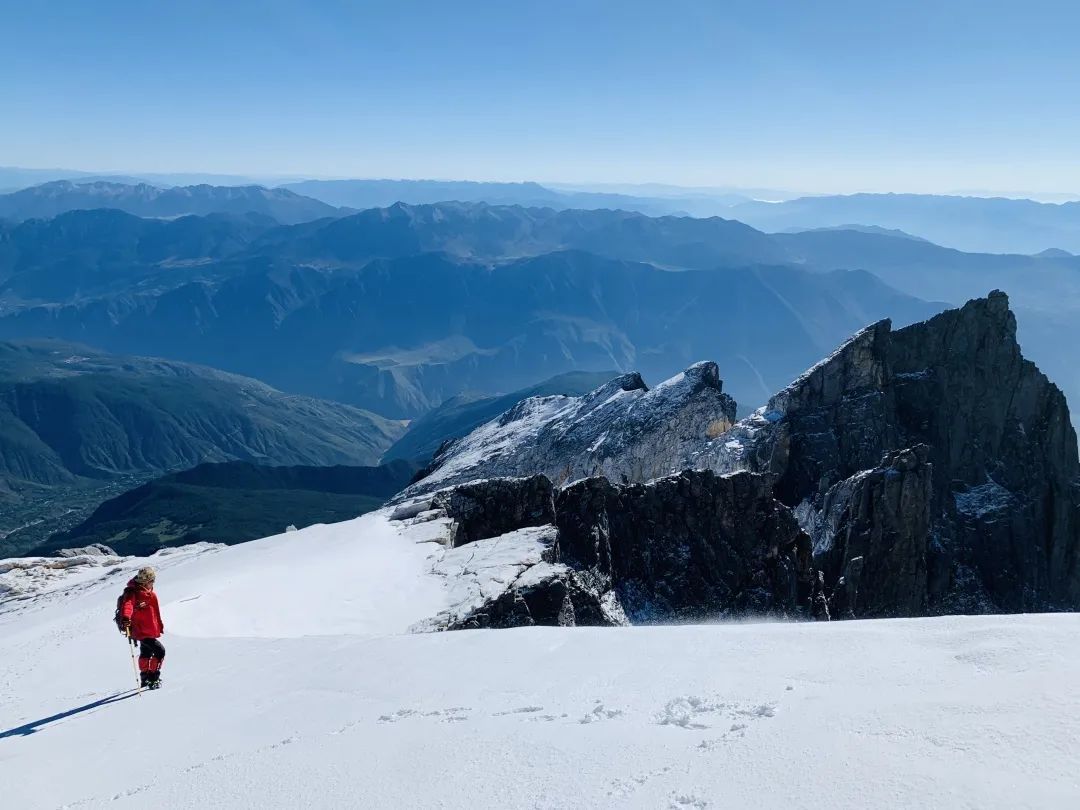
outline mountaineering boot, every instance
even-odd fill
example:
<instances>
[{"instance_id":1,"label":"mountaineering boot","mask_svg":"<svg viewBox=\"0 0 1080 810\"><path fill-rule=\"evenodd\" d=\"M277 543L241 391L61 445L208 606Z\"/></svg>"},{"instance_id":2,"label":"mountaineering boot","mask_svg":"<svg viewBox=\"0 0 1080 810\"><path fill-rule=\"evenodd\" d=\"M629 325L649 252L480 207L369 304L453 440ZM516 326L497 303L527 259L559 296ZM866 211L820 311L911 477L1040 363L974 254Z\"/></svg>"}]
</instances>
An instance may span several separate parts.
<instances>
[{"instance_id":1,"label":"mountaineering boot","mask_svg":"<svg viewBox=\"0 0 1080 810\"><path fill-rule=\"evenodd\" d=\"M155 690L160 688L162 684L159 671L145 673L148 677L148 689Z\"/></svg>"},{"instance_id":2,"label":"mountaineering boot","mask_svg":"<svg viewBox=\"0 0 1080 810\"><path fill-rule=\"evenodd\" d=\"M141 688L151 688L152 678L153 673L146 671L141 671L140 674L140 684Z\"/></svg>"}]
</instances>

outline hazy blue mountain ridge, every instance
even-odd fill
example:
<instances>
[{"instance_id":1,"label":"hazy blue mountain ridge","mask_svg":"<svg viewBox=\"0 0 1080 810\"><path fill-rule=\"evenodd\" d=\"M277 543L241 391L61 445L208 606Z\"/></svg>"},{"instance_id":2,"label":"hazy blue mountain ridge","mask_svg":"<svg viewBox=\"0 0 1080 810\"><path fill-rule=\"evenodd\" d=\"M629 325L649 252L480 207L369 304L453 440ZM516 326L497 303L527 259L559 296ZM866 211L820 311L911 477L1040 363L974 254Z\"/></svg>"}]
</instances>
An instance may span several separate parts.
<instances>
[{"instance_id":1,"label":"hazy blue mountain ridge","mask_svg":"<svg viewBox=\"0 0 1080 810\"><path fill-rule=\"evenodd\" d=\"M140 216L169 218L188 215L203 215L215 213L241 214L256 213L272 217L281 223L293 223L342 214L337 208L282 188L268 188L261 186L229 186L199 185L162 188L144 183L134 185L98 180L89 182L58 180L0 195L0 219L20 220L51 217L73 210L105 208L120 210Z\"/></svg>"},{"instance_id":2,"label":"hazy blue mountain ridge","mask_svg":"<svg viewBox=\"0 0 1080 810\"><path fill-rule=\"evenodd\" d=\"M838 226L851 223L897 229L942 245L974 252L1035 254L1049 248L1080 252L1080 202L1046 203L1014 198L908 194L854 194L807 197L776 203L746 202L730 207L724 215L769 232Z\"/></svg>"},{"instance_id":3,"label":"hazy blue mountain ridge","mask_svg":"<svg viewBox=\"0 0 1080 810\"><path fill-rule=\"evenodd\" d=\"M868 272L905 294L926 300L957 303L999 287L1013 296L1025 350L1079 399L1080 379L1066 349L1076 331L1080 261L1077 257L971 254L915 239L865 230L830 230L768 235L731 220L644 216L635 213L450 203L420 206L399 205L284 227L258 217L188 217L169 222L142 220L111 211L72 212L50 220L4 226L0 233L0 337L53 336L88 342L119 353L142 352L199 362L264 379L283 389L343 401L396 416L417 416L462 391L508 391L566 371L638 368L660 379L703 356L718 358L731 391L745 404L758 402L851 329L888 314L902 323L930 312L912 304L860 272L829 274L834 268Z\"/></svg>"}]
</instances>

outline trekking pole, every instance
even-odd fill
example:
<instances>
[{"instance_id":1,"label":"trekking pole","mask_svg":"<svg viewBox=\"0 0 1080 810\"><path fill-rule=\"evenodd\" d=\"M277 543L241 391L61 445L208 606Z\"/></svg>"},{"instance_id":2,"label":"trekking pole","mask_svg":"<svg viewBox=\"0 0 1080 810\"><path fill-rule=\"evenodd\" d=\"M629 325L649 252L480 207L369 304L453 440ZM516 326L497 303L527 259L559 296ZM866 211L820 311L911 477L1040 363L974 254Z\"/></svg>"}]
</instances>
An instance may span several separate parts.
<instances>
[{"instance_id":1,"label":"trekking pole","mask_svg":"<svg viewBox=\"0 0 1080 810\"><path fill-rule=\"evenodd\" d=\"M142 680L138 668L135 652L136 642L130 637L130 628L126 628L125 634L129 643L134 672L138 683L137 691L141 696L142 688Z\"/></svg>"}]
</instances>

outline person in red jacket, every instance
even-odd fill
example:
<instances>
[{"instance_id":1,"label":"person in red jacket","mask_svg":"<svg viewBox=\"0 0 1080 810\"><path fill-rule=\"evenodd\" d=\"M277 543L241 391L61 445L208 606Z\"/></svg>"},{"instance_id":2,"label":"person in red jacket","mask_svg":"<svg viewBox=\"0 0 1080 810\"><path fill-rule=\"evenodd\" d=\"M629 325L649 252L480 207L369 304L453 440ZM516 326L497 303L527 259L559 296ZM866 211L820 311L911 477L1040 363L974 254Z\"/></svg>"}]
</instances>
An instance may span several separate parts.
<instances>
[{"instance_id":1,"label":"person in red jacket","mask_svg":"<svg viewBox=\"0 0 1080 810\"><path fill-rule=\"evenodd\" d=\"M138 662L142 687L157 689L161 686L160 674L166 650L159 639L165 630L160 614L158 599L154 589L156 574L153 568L143 567L128 584L118 602L117 623L121 632L126 634L133 641L140 642L140 655Z\"/></svg>"}]
</instances>

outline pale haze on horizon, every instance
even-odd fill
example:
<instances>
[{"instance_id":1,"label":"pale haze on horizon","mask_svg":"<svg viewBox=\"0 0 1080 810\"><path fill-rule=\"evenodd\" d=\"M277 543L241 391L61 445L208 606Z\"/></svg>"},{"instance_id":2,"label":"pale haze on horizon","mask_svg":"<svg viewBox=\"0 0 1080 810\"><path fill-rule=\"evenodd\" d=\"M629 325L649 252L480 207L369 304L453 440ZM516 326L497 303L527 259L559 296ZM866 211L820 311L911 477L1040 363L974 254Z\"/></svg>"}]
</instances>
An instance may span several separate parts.
<instances>
[{"instance_id":1,"label":"pale haze on horizon","mask_svg":"<svg viewBox=\"0 0 1080 810\"><path fill-rule=\"evenodd\" d=\"M266 176L387 177L583 183L667 183L688 186L744 186L830 193L864 191L1052 194L1080 191L1080 51L1074 45L1080 10L1074 3L953 0L935 3L668 2L437 3L251 2L169 4L57 2L29 5L5 0L0 35L0 103L7 114L0 132L0 165L114 172L202 172Z\"/></svg>"}]
</instances>

